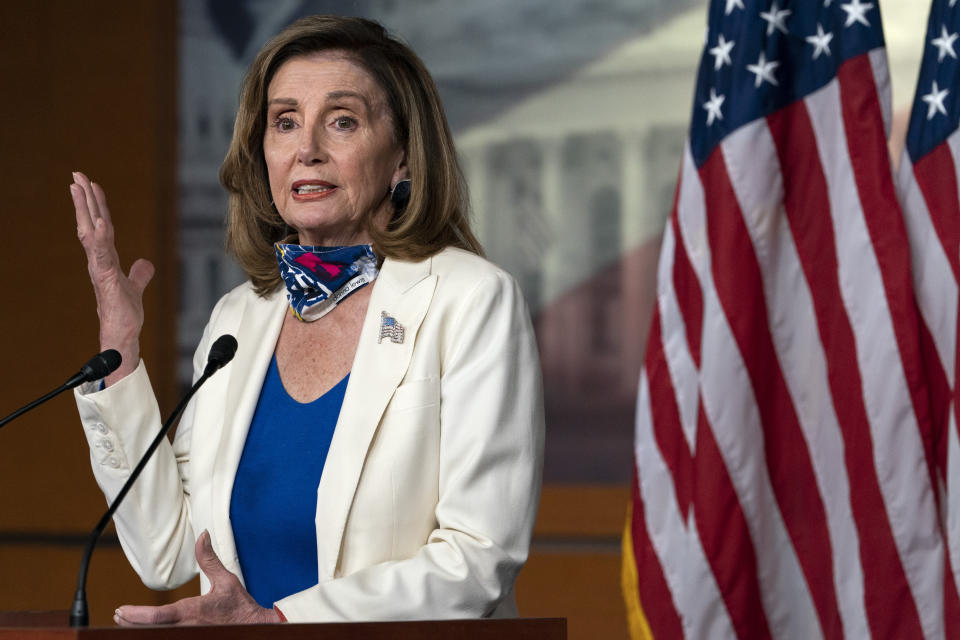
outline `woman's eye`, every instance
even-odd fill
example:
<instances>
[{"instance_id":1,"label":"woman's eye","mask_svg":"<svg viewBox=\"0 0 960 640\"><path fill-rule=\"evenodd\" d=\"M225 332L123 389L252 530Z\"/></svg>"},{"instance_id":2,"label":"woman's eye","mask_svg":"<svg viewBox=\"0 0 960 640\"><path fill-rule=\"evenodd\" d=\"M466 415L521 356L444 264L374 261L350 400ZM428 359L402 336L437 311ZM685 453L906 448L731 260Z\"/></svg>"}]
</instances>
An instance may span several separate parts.
<instances>
[{"instance_id":1,"label":"woman's eye","mask_svg":"<svg viewBox=\"0 0 960 640\"><path fill-rule=\"evenodd\" d=\"M280 131L289 131L295 128L295 123L290 117L277 117L274 123L275 128Z\"/></svg>"},{"instance_id":2,"label":"woman's eye","mask_svg":"<svg viewBox=\"0 0 960 640\"><path fill-rule=\"evenodd\" d=\"M334 124L335 128L339 130L350 130L355 126L356 122L354 119L346 116L341 116L335 119Z\"/></svg>"}]
</instances>

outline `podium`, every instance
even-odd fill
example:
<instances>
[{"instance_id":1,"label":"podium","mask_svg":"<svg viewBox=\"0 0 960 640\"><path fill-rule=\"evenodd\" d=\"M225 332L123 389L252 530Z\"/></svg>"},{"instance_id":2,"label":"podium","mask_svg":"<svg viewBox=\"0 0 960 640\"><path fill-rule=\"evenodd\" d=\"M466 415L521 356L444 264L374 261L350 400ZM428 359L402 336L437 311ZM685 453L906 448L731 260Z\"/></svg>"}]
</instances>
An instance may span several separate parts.
<instances>
[{"instance_id":1,"label":"podium","mask_svg":"<svg viewBox=\"0 0 960 640\"><path fill-rule=\"evenodd\" d=\"M335 623L313 624L232 625L204 626L161 626L130 628L112 627L68 628L68 612L0 612L0 640L102 640L156 640L169 638L173 640L328 640L524 640L567 640L566 618L536 618L463 620Z\"/></svg>"}]
</instances>

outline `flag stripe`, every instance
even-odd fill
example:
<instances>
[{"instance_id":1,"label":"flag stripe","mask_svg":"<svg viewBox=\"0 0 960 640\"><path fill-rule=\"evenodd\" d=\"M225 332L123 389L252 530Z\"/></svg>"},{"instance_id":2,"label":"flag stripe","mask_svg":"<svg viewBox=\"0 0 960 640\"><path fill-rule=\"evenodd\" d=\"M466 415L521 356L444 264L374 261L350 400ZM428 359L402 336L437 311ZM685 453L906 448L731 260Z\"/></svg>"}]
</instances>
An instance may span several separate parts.
<instances>
[{"instance_id":1,"label":"flag stripe","mask_svg":"<svg viewBox=\"0 0 960 640\"><path fill-rule=\"evenodd\" d=\"M656 403L651 403L651 416L654 436L663 459L671 473L678 508L681 514L687 514L691 498L691 486L692 460L691 452L684 435L679 412L664 354L661 333L660 313L656 309L649 336L645 366L649 382L651 397L659 399Z\"/></svg>"},{"instance_id":2,"label":"flag stripe","mask_svg":"<svg viewBox=\"0 0 960 640\"><path fill-rule=\"evenodd\" d=\"M711 185L711 197L707 199L707 233L711 249L712 273L717 292L749 376L764 435L763 445L769 476L785 524L807 582L823 632L833 631L839 616L833 580L833 561L824 508L817 486L810 458L775 350L767 322L767 307L763 290L761 271L735 194L728 178L723 153L714 153L700 169L703 182Z\"/></svg>"},{"instance_id":3,"label":"flag stripe","mask_svg":"<svg viewBox=\"0 0 960 640\"><path fill-rule=\"evenodd\" d=\"M659 476L642 486L648 511L658 524L654 540L669 585L677 601L688 637L732 638L736 636L710 565L696 532L697 522L692 513L683 524L675 499L664 501L663 496L675 494L664 490L671 481L666 478L667 468L659 448L644 445L654 441L649 383L645 369L641 377L640 399L638 403L636 456L638 466ZM700 285L689 261L683 236L674 235L673 230L680 226L671 224L665 230L658 274L659 297L655 312L660 317L659 326L673 328L670 333L648 343L649 350L662 349L667 372L660 384L665 387L657 398L675 398L688 451L695 446L699 406L698 370L689 348L684 327L702 326L702 308L696 304L690 309L690 300L702 300ZM683 303L675 294L672 277L674 260L682 260L691 270L687 284L696 295L683 297ZM696 193L699 182L694 171L690 181L679 180L685 194L681 201L688 203L700 198L702 209L702 192ZM726 469L721 467L714 472L726 474ZM723 479L729 485L729 476Z\"/></svg>"},{"instance_id":4,"label":"flag stripe","mask_svg":"<svg viewBox=\"0 0 960 640\"><path fill-rule=\"evenodd\" d=\"M955 157L957 132L912 165L908 153L903 155L899 176L900 197L906 212L905 218L912 251L912 269L916 295L920 310L920 343L930 400L932 450L936 469L932 484L943 537L952 541L950 512L958 498L956 485L951 485L950 460L951 430L955 429L952 389L957 377L955 369L960 363L956 357L958 312L957 252L960 247L957 223L957 164ZM952 544L944 553L943 605L946 637L960 637L960 602L952 569L957 559ZM937 158L937 163L929 162L930 158Z\"/></svg>"},{"instance_id":5,"label":"flag stripe","mask_svg":"<svg viewBox=\"0 0 960 640\"><path fill-rule=\"evenodd\" d=\"M947 540L942 559L943 583L933 586L928 594L914 594L921 606L935 602L942 605L942 631L949 638L960 638L960 603L954 571L957 566L960 536L960 476L957 421L960 360L958 356L960 328L958 305L960 274L960 203L958 199L960 139L957 122L958 106L958 63L952 44L960 25L960 14L953 7L957 0L933 0L931 4L923 57L897 185L909 236L915 300L919 307L922 363L929 387L930 421L927 433L922 433L927 464L934 467L930 474L931 493L934 497L939 537L929 536L934 541ZM941 549L930 543L931 555L935 561ZM942 588L942 602L936 602L934 588ZM921 608L926 628L928 617ZM921 419L920 430L926 428Z\"/></svg>"},{"instance_id":6,"label":"flag stripe","mask_svg":"<svg viewBox=\"0 0 960 640\"><path fill-rule=\"evenodd\" d=\"M926 326L930 315L932 321L950 326L956 323L956 304L943 304L944 291L956 291L960 275L960 202L957 183L955 162L948 144L941 144L922 157L912 166L914 179L923 201L923 208L916 207L913 216L930 222L941 248L928 245L922 247L924 251L942 253L948 264L953 277L952 282L947 282L949 276L943 274L936 280L939 285L935 293L920 298L921 308L925 310L921 324L921 344L930 392L932 426L931 431L932 446L936 467L944 471L946 462L948 418L951 404L950 393L951 382L946 373L951 361L946 359L956 348L948 341L952 335L955 343L956 331L941 327L934 333ZM911 233L913 245L919 249L918 240ZM937 348L933 335L939 336L941 345ZM938 487L934 478L934 488ZM935 347L931 353L931 344Z\"/></svg>"},{"instance_id":7,"label":"flag stripe","mask_svg":"<svg viewBox=\"0 0 960 640\"><path fill-rule=\"evenodd\" d=\"M698 369L701 362L701 348L703 309L703 298L701 289L694 270L683 246L682 242L678 242L674 255L673 270L673 287L679 305L684 311L683 317L687 341L691 355ZM679 218L676 211L677 196L670 220L675 238L682 238L679 226ZM678 195L681 180L678 180Z\"/></svg>"},{"instance_id":8,"label":"flag stripe","mask_svg":"<svg viewBox=\"0 0 960 640\"><path fill-rule=\"evenodd\" d=\"M793 587L802 581L802 575L776 504L760 443L763 437L756 407L748 393L750 383L734 339L726 322L712 280L710 250L703 231L706 227L706 206L704 189L689 146L684 158L684 168L678 213L683 233L681 237L704 293L704 317L711 321L704 324L702 366L698 377L688 377L687 384L698 384L702 392L697 407L697 442L707 436L715 446L702 455L698 444L694 458L694 498L696 530L734 627L742 629L758 610L753 604L745 610L731 608L731 596L736 603L751 602L749 595L759 591L760 604L770 627L773 619L780 620L779 626L798 631L797 637L810 637L805 631L817 625L808 592ZM732 559L718 556L724 549L716 544L716 537L734 537L725 548L735 555ZM737 554L744 545L752 545L751 562L740 562ZM718 492L725 499L713 500L697 496L699 482L704 484L699 491ZM751 588L730 593L735 580L750 580ZM693 637L713 637L701 623ZM735 573L738 562L743 575L737 579ZM708 602L700 605L699 612L710 606ZM790 594L788 599L778 598L781 593ZM791 611L802 612L790 620ZM736 526L727 525L734 516ZM711 429L709 434L699 433L706 428ZM674 323L673 332L682 331ZM715 448L720 456L710 454ZM727 511L712 512L722 507Z\"/></svg>"},{"instance_id":9,"label":"flag stripe","mask_svg":"<svg viewBox=\"0 0 960 640\"><path fill-rule=\"evenodd\" d=\"M910 274L909 253L903 251L907 237L902 215L897 202L890 171L886 137L883 127L880 102L874 85L863 81L863 77L872 77L873 69L868 58L859 57L847 61L838 70L841 92L842 120L847 133L847 143L857 189L884 287L884 292L893 326L916 421L924 441L928 468L933 468L925 387L919 352L917 317Z\"/></svg>"},{"instance_id":10,"label":"flag stripe","mask_svg":"<svg viewBox=\"0 0 960 640\"><path fill-rule=\"evenodd\" d=\"M944 588L944 624L945 638L953 640L960 639L960 599L954 579L952 568L951 554L948 551L945 555Z\"/></svg>"},{"instance_id":11,"label":"flag stripe","mask_svg":"<svg viewBox=\"0 0 960 640\"><path fill-rule=\"evenodd\" d=\"M649 537L639 486L640 479L635 466L633 481L633 501L634 507L631 512L630 531L635 564L637 569L639 598L642 608L641 612L655 638L683 638L682 623L670 595L670 591L664 578L662 567Z\"/></svg>"},{"instance_id":12,"label":"flag stripe","mask_svg":"<svg viewBox=\"0 0 960 640\"><path fill-rule=\"evenodd\" d=\"M899 171L900 197L906 212L905 219L911 250L911 264L914 281L915 294L920 308L922 323L926 325L935 346L935 354L946 377L946 384L952 388L956 345L956 334L958 286L949 262L948 251L936 230L922 192L918 184L908 155L904 154Z\"/></svg>"},{"instance_id":13,"label":"flag stripe","mask_svg":"<svg viewBox=\"0 0 960 640\"><path fill-rule=\"evenodd\" d=\"M665 228L660 270L658 274L658 311L661 316L661 327L668 326L674 329L666 334L662 334L662 348L668 365L675 398L683 431L691 456L694 448L699 400L699 387L698 382L700 362L699 355L703 321L702 292L686 250L674 206L673 221ZM673 286L677 281L677 277L671 278L669 274L677 275L676 262L682 263L684 293L680 295ZM695 343L691 344L690 338L695 338Z\"/></svg>"},{"instance_id":14,"label":"flag stripe","mask_svg":"<svg viewBox=\"0 0 960 640\"><path fill-rule=\"evenodd\" d=\"M877 299L887 303L883 320L869 320L870 332L857 334L862 353L860 366L869 403L871 428L875 440L887 445L875 453L878 476L913 602L924 604L918 611L924 635L931 638L942 634L942 586L943 556L933 492L934 468L929 403L920 356L918 317L912 286L906 232L901 210L896 202L876 86L864 79L874 77L871 59L860 57L850 60L838 69L843 126L846 133L845 155L850 159L856 191L872 249L871 262L846 266L869 275L879 273L882 288L874 293L870 288L844 292L848 307L856 311L880 308ZM902 606L909 612L910 594L901 594ZM916 469L925 469L926 474L917 474Z\"/></svg>"},{"instance_id":15,"label":"flag stripe","mask_svg":"<svg viewBox=\"0 0 960 640\"><path fill-rule=\"evenodd\" d=\"M669 592L648 592L646 600L653 603L671 601L680 615L688 637L735 638L730 621L726 614L718 588L697 536L691 532L685 515L680 513L673 491L668 489L671 482L669 471L654 442L650 410L651 398L646 371L641 374L637 417L635 454L639 480L638 493L635 500L644 510L647 528L647 536L658 558L662 572L658 572L655 565L645 569L657 573L646 587L653 590L653 585L661 584L660 575L665 579ZM673 638L677 636L670 634L661 637ZM664 247L669 251L669 243Z\"/></svg>"},{"instance_id":16,"label":"flag stripe","mask_svg":"<svg viewBox=\"0 0 960 640\"><path fill-rule=\"evenodd\" d=\"M849 479L850 499L857 530L868 619L874 637L910 637L920 635L919 618L911 600L905 616L895 594L910 593L899 558L873 464L873 446L857 362L855 337L844 307L837 272L836 245L832 225L827 185L819 159L815 133L805 103L800 101L767 117L783 174L785 210L807 281L816 285L810 287L820 336L826 351L827 371L833 403L843 438L844 458Z\"/></svg>"},{"instance_id":17,"label":"flag stripe","mask_svg":"<svg viewBox=\"0 0 960 640\"><path fill-rule=\"evenodd\" d=\"M921 322L919 327L921 351L926 372L930 402L931 419L934 436L933 446L936 465L942 472L946 469L947 461L947 433L952 401L952 395L950 385L945 371L939 358L935 342L926 322ZM933 486L936 491L939 484L936 481Z\"/></svg>"},{"instance_id":18,"label":"flag stripe","mask_svg":"<svg viewBox=\"0 0 960 640\"><path fill-rule=\"evenodd\" d=\"M690 154L685 160L684 178L679 211L686 246L704 293L704 317L710 321L704 324L702 364L699 378L704 411L745 517L759 566L760 595L769 624L780 633L797 637L816 637L818 625L813 604L779 510L770 479L763 447L764 434L747 370L723 311L712 277L711 246L706 242L707 214L704 187L714 187L702 184Z\"/></svg>"},{"instance_id":19,"label":"flag stripe","mask_svg":"<svg viewBox=\"0 0 960 640\"><path fill-rule=\"evenodd\" d=\"M960 281L960 258L957 254L960 237L960 204L953 158L949 146L941 143L929 153L919 159L913 166L914 175L929 211L930 219L947 257L955 281Z\"/></svg>"},{"instance_id":20,"label":"flag stripe","mask_svg":"<svg viewBox=\"0 0 960 640\"><path fill-rule=\"evenodd\" d=\"M696 477L693 502L698 534L720 590L733 626L739 638L760 639L772 637L767 621L757 578L758 572L757 559L746 520L733 486L730 482L724 462L705 414L701 408L698 418L695 470Z\"/></svg>"},{"instance_id":21,"label":"flag stripe","mask_svg":"<svg viewBox=\"0 0 960 640\"><path fill-rule=\"evenodd\" d=\"M960 613L957 613L957 591L956 586L960 581L960 575L957 571L960 566L960 510L956 505L957 496L949 492L950 503L946 516L946 525L948 546L946 566L948 573L945 577L945 585L949 583L953 588L945 592L945 600L950 599L945 608L947 638L960 638ZM945 470L947 488L955 490L960 485L960 437L957 430L956 412L960 409L960 392L955 392L954 406L947 435L948 447L948 464Z\"/></svg>"},{"instance_id":22,"label":"flag stripe","mask_svg":"<svg viewBox=\"0 0 960 640\"><path fill-rule=\"evenodd\" d=\"M820 342L814 304L787 219L783 214L783 183L787 176L782 176L774 140L765 121L761 120L726 138L723 152L729 157L751 159L737 166L730 176L763 273L764 293L769 310L768 321L779 361L810 453L818 489L823 499L834 558L854 559L858 557L859 541L850 510L850 490L843 457L844 445L831 399L824 348ZM863 609L863 576L857 562L834 562L834 585L837 590L844 635L848 637L865 637L869 633ZM815 627L819 624L811 609L810 624ZM803 575L796 575L797 585L803 588ZM816 156L809 161L817 164Z\"/></svg>"}]
</instances>

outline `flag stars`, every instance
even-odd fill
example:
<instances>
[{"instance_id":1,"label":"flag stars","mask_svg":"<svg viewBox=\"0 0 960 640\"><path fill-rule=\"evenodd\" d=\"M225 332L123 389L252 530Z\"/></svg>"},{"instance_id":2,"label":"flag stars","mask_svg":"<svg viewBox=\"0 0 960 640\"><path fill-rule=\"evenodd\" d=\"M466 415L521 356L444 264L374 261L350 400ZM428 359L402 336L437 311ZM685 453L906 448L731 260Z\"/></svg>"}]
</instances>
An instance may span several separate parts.
<instances>
[{"instance_id":1,"label":"flag stars","mask_svg":"<svg viewBox=\"0 0 960 640\"><path fill-rule=\"evenodd\" d=\"M817 34L806 37L806 42L807 42L815 47L812 57L815 61L823 52L828 56L832 55L829 45L833 37L832 32L824 32L820 23L817 23Z\"/></svg>"},{"instance_id":2,"label":"flag stars","mask_svg":"<svg viewBox=\"0 0 960 640\"><path fill-rule=\"evenodd\" d=\"M767 28L766 35L771 35L775 29L780 31L785 34L789 33L786 27L785 22L786 18L793 12L789 10L779 10L776 0L772 4L770 11L760 13L760 17L768 23Z\"/></svg>"},{"instance_id":3,"label":"flag stars","mask_svg":"<svg viewBox=\"0 0 960 640\"><path fill-rule=\"evenodd\" d=\"M725 96L716 94L715 89L711 88L710 91L710 98L707 102L703 103L703 107L707 112L707 127L712 126L715 120L722 120L723 118L721 107L725 100Z\"/></svg>"},{"instance_id":4,"label":"flag stars","mask_svg":"<svg viewBox=\"0 0 960 640\"><path fill-rule=\"evenodd\" d=\"M921 97L924 102L928 104L928 112L927 119L930 120L939 112L946 117L947 113L944 103L945 98L949 93L949 89L939 89L938 84L934 79L932 86L931 92Z\"/></svg>"},{"instance_id":5,"label":"flag stars","mask_svg":"<svg viewBox=\"0 0 960 640\"><path fill-rule=\"evenodd\" d=\"M744 9L744 4L743 6L742 0L726 0L725 15L730 15L735 8Z\"/></svg>"},{"instance_id":6,"label":"flag stars","mask_svg":"<svg viewBox=\"0 0 960 640\"><path fill-rule=\"evenodd\" d=\"M960 34L956 33L950 34L945 25L941 27L941 36L932 40L930 43L938 49L938 62L942 62L947 55L955 59L957 58L954 48L954 43Z\"/></svg>"},{"instance_id":7,"label":"flag stars","mask_svg":"<svg viewBox=\"0 0 960 640\"><path fill-rule=\"evenodd\" d=\"M772 72L781 64L776 61L767 61L765 57L765 53L761 52L757 63L746 66L747 70L755 74L755 87L759 88L765 80L773 85L778 86L778 83Z\"/></svg>"},{"instance_id":8,"label":"flag stars","mask_svg":"<svg viewBox=\"0 0 960 640\"><path fill-rule=\"evenodd\" d=\"M867 27L871 26L865 15L867 11L873 8L874 4L870 2L862 3L858 0L853 0L849 3L840 5L843 10L847 13L846 20L844 27L848 28L855 23L859 23Z\"/></svg>"},{"instance_id":9,"label":"flag stars","mask_svg":"<svg viewBox=\"0 0 960 640\"><path fill-rule=\"evenodd\" d=\"M718 38L718 44L709 50L709 53L715 57L714 66L715 70L720 70L725 64L732 65L732 61L730 55L731 50L735 45L735 41L726 41L722 33Z\"/></svg>"}]
</instances>

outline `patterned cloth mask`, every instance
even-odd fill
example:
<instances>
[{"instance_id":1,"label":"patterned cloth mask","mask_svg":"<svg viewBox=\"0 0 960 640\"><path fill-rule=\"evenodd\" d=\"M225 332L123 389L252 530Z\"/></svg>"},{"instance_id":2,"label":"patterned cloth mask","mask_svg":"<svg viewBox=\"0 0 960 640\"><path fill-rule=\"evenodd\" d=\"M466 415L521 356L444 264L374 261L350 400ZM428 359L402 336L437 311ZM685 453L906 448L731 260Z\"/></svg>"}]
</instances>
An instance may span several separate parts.
<instances>
[{"instance_id":1,"label":"patterned cloth mask","mask_svg":"<svg viewBox=\"0 0 960 640\"><path fill-rule=\"evenodd\" d=\"M281 276L287 288L287 296L293 315L301 321L310 322L318 319L330 311L342 300L355 291L374 280L378 273L377 259L370 245L331 247L310 246L276 243L275 248Z\"/></svg>"}]
</instances>

